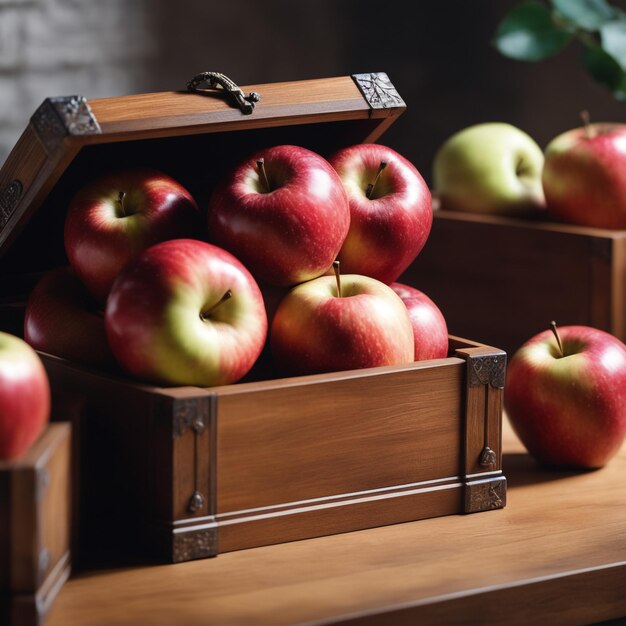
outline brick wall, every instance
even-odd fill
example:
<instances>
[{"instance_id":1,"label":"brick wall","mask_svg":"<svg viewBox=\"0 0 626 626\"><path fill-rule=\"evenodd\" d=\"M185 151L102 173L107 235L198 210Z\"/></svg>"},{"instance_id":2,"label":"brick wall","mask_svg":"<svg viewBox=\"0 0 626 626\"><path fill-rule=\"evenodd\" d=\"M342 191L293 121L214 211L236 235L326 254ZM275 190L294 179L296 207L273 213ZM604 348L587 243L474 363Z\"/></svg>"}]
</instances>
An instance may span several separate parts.
<instances>
[{"instance_id":1,"label":"brick wall","mask_svg":"<svg viewBox=\"0 0 626 626\"><path fill-rule=\"evenodd\" d=\"M44 98L49 96L78 94L93 98L140 92L151 90L156 46L150 0L0 0L0 165L2 164L34 111Z\"/></svg>"}]
</instances>

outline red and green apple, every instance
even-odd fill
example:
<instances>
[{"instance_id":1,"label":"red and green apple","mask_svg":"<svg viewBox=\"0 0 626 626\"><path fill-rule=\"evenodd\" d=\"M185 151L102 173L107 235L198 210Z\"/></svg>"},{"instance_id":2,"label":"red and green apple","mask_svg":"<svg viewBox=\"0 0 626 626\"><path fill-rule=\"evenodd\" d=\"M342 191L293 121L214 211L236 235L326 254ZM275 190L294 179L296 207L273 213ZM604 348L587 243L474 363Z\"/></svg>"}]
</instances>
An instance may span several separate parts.
<instances>
[{"instance_id":1,"label":"red and green apple","mask_svg":"<svg viewBox=\"0 0 626 626\"><path fill-rule=\"evenodd\" d=\"M7 460L17 458L27 451L40 435L48 422L50 414L50 386L44 366L35 351L22 339L0 331L0 459Z\"/></svg>"},{"instance_id":2,"label":"red and green apple","mask_svg":"<svg viewBox=\"0 0 626 626\"><path fill-rule=\"evenodd\" d=\"M147 169L129 169L105 174L85 185L72 199L66 217L64 231L65 250L70 263L81 280L97 301L104 303L114 280L125 265L153 244L170 239L196 236L200 231L200 214L194 199L184 187L163 172Z\"/></svg>"},{"instance_id":3,"label":"red and green apple","mask_svg":"<svg viewBox=\"0 0 626 626\"><path fill-rule=\"evenodd\" d=\"M406 159L391 148L377 144L359 144L342 149L329 159L340 177L348 196L350 211L350 227L338 257L345 273L366 275L391 285L413 261L422 249L430 232L433 217L430 191L417 169Z\"/></svg>"},{"instance_id":4,"label":"red and green apple","mask_svg":"<svg viewBox=\"0 0 626 626\"><path fill-rule=\"evenodd\" d=\"M297 285L282 300L274 316L270 333L271 349L278 371L290 375L297 375L407 363L414 361L413 332L407 311L402 301L390 287L372 278L359 275L341 275L340 278L325 276Z\"/></svg>"},{"instance_id":5,"label":"red and green apple","mask_svg":"<svg viewBox=\"0 0 626 626\"><path fill-rule=\"evenodd\" d=\"M530 453L542 463L552 466L576 468L595 468L603 466L617 453L626 435L626 347L620 340L606 332L586 326L566 326L557 330L554 324L552 330L546 330L527 341L512 357L508 366L504 400L506 412L514 429Z\"/></svg>"},{"instance_id":6,"label":"red and green apple","mask_svg":"<svg viewBox=\"0 0 626 626\"><path fill-rule=\"evenodd\" d=\"M110 346L120 365L133 376L148 381L168 385L187 385L210 386L234 383L248 372L260 354L267 336L267 319L261 292L248 270L230 253L210 244L196 240L180 239L160 243L143 252L136 260L128 264L116 280L106 304L105 326Z\"/></svg>"},{"instance_id":7,"label":"red and green apple","mask_svg":"<svg viewBox=\"0 0 626 626\"><path fill-rule=\"evenodd\" d=\"M331 267L348 232L350 217L347 199L340 180L328 162L318 154L301 147L289 145L280 145L264 149L243 161L218 187L211 196L208 212L209 241L233 253L260 282L280 286L289 286L318 277Z\"/></svg>"}]
</instances>

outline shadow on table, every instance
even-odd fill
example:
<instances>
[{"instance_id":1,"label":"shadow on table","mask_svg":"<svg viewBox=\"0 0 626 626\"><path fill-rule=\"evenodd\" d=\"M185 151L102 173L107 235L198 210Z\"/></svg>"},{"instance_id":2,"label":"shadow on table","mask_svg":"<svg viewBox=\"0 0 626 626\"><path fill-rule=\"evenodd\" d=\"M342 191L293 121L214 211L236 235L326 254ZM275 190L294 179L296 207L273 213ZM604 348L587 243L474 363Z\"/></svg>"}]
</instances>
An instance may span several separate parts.
<instances>
[{"instance_id":1,"label":"shadow on table","mask_svg":"<svg viewBox=\"0 0 626 626\"><path fill-rule=\"evenodd\" d=\"M529 454L524 452L516 452L512 453L504 453L502 462L503 472L507 479L508 488L512 488L541 483L568 478L582 474L597 471L596 469L588 470L567 470L547 467L540 464Z\"/></svg>"}]
</instances>

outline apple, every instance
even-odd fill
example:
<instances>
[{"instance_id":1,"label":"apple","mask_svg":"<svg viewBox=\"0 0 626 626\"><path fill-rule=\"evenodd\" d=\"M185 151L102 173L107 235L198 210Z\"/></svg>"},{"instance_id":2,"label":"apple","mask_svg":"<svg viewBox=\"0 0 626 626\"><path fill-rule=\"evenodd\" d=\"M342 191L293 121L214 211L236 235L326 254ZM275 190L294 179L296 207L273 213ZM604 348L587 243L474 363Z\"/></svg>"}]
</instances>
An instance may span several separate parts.
<instances>
[{"instance_id":1,"label":"apple","mask_svg":"<svg viewBox=\"0 0 626 626\"><path fill-rule=\"evenodd\" d=\"M208 243L190 239L178 239L156 244L145 251L121 272L114 284L108 299L105 314L105 327L110 346L120 365L130 374L143 380L168 385L187 385L210 386L236 382L249 371L261 352L267 335L267 320L261 293L249 271L230 253Z\"/></svg>"},{"instance_id":2,"label":"apple","mask_svg":"<svg viewBox=\"0 0 626 626\"><path fill-rule=\"evenodd\" d=\"M80 280L70 267L61 267L50 271L43 275L31 293L27 303L24 321L24 338L34 349L88 365L107 366L114 364L115 360L109 347L104 328L104 313L93 300Z\"/></svg>"},{"instance_id":3,"label":"apple","mask_svg":"<svg viewBox=\"0 0 626 626\"><path fill-rule=\"evenodd\" d=\"M570 130L554 138L548 145L545 152L545 165L543 173L543 185L550 215L555 219L580 225L611 229L626 229L626 124L588 124L584 127Z\"/></svg>"},{"instance_id":4,"label":"apple","mask_svg":"<svg viewBox=\"0 0 626 626\"><path fill-rule=\"evenodd\" d=\"M65 220L64 239L66 253L72 267L93 296L100 302L104 303L115 278L126 264L151 245L169 239L195 236L200 230L200 215L197 205L188 191L172 178L159 171L147 169L130 169L106 174L84 186L71 200Z\"/></svg>"},{"instance_id":5,"label":"apple","mask_svg":"<svg viewBox=\"0 0 626 626\"><path fill-rule=\"evenodd\" d=\"M413 330L415 355L414 360L438 359L447 357L449 348L448 337L448 331L446 321L440 309L428 296L419 290L410 286L396 282L391 284L391 288L402 300L408 311Z\"/></svg>"},{"instance_id":6,"label":"apple","mask_svg":"<svg viewBox=\"0 0 626 626\"><path fill-rule=\"evenodd\" d=\"M605 465L620 447L626 435L626 346L615 337L603 331L584 326L568 326L558 329L553 323L553 329L538 334L525 343L512 357L508 366L504 402L506 412L512 425L522 442L533 456L546 465L575 468L596 468Z\"/></svg>"},{"instance_id":7,"label":"apple","mask_svg":"<svg viewBox=\"0 0 626 626\"><path fill-rule=\"evenodd\" d=\"M359 275L342 275L339 279L328 275L295 286L281 302L274 316L270 333L270 344L276 367L284 373L294 375L354 369L413 362L413 332L406 307L390 287L372 278Z\"/></svg>"},{"instance_id":8,"label":"apple","mask_svg":"<svg viewBox=\"0 0 626 626\"><path fill-rule=\"evenodd\" d=\"M544 159L542 150L532 138L520 129L509 124L492 122L475 125L459 131L444 142L436 153L433 164L433 188L442 209L489 214L522 215L545 211L545 202L541 178Z\"/></svg>"},{"instance_id":9,"label":"apple","mask_svg":"<svg viewBox=\"0 0 626 626\"><path fill-rule=\"evenodd\" d=\"M338 257L345 273L367 275L388 284L397 279L416 257L423 247L430 232L433 217L430 191L417 169L406 159L391 148L376 144L359 144L342 149L329 159L341 179L348 197L350 210L350 227Z\"/></svg>"},{"instance_id":10,"label":"apple","mask_svg":"<svg viewBox=\"0 0 626 626\"><path fill-rule=\"evenodd\" d=\"M0 331L0 459L7 460L17 458L27 451L40 435L48 422L50 414L50 387L44 367L36 352L22 339Z\"/></svg>"},{"instance_id":11,"label":"apple","mask_svg":"<svg viewBox=\"0 0 626 626\"><path fill-rule=\"evenodd\" d=\"M259 281L278 286L289 286L318 277L329 269L336 257L348 231L350 217L347 199L339 178L329 163L318 154L299 146L281 145L264 149L243 161L218 187L210 197L208 213L209 240L216 245L225 248L241 260Z\"/></svg>"}]
</instances>

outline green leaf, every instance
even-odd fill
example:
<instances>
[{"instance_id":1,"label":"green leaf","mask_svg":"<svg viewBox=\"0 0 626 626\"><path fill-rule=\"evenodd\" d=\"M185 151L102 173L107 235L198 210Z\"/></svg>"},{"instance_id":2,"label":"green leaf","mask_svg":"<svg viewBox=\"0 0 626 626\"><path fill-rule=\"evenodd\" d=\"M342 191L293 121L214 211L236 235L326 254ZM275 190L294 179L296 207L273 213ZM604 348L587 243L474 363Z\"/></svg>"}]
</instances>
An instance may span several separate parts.
<instances>
[{"instance_id":1,"label":"green leaf","mask_svg":"<svg viewBox=\"0 0 626 626\"><path fill-rule=\"evenodd\" d=\"M603 25L600 31L601 40L603 49L618 62L622 69L626 69L626 20L616 20Z\"/></svg>"},{"instance_id":2,"label":"green leaf","mask_svg":"<svg viewBox=\"0 0 626 626\"><path fill-rule=\"evenodd\" d=\"M616 98L621 100L626 98L626 72L616 60L599 45L585 45L583 50L582 61L584 66L592 77L598 82L611 90Z\"/></svg>"},{"instance_id":3,"label":"green leaf","mask_svg":"<svg viewBox=\"0 0 626 626\"><path fill-rule=\"evenodd\" d=\"M596 31L605 23L616 18L616 14L615 9L608 4L605 0L550 0L553 7L564 17L580 27L587 30Z\"/></svg>"},{"instance_id":4,"label":"green leaf","mask_svg":"<svg viewBox=\"0 0 626 626\"><path fill-rule=\"evenodd\" d=\"M548 8L539 2L532 1L522 3L513 9L502 21L498 27L494 43L501 54L518 60L531 61L538 61L554 55L561 51L569 42L572 38L572 34L561 29L555 24Z\"/></svg>"}]
</instances>

